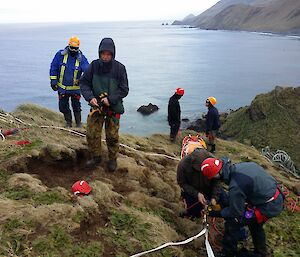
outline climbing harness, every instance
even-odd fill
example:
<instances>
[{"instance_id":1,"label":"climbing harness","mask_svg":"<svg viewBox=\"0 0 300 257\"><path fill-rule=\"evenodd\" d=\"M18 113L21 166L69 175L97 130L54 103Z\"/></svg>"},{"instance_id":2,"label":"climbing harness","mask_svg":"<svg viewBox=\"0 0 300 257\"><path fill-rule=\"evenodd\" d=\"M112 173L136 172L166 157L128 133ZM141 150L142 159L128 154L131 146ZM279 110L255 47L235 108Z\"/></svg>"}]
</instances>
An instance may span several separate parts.
<instances>
[{"instance_id":1,"label":"climbing harness","mask_svg":"<svg viewBox=\"0 0 300 257\"><path fill-rule=\"evenodd\" d=\"M268 145L267 147L263 148L262 151L262 155L273 163L277 164L278 165L287 172L291 173L294 176L299 179L300 177L300 171L296 169L296 168L291 158L286 152L281 150L277 150L276 152L271 152L271 151Z\"/></svg>"}]
</instances>

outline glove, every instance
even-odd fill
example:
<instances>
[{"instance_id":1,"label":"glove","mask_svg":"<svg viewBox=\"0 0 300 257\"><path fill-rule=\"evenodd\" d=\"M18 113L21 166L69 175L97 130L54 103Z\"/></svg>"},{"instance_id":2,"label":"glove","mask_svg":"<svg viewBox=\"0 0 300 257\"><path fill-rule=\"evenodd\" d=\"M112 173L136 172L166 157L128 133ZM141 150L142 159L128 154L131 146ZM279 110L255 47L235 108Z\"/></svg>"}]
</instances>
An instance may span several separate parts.
<instances>
[{"instance_id":1,"label":"glove","mask_svg":"<svg viewBox=\"0 0 300 257\"><path fill-rule=\"evenodd\" d=\"M51 85L51 87L53 91L57 91L58 90L58 86L56 85Z\"/></svg>"},{"instance_id":2,"label":"glove","mask_svg":"<svg viewBox=\"0 0 300 257\"><path fill-rule=\"evenodd\" d=\"M208 215L212 217L223 217L221 215L221 211L220 210L218 211L214 210L210 208L208 208Z\"/></svg>"}]
</instances>

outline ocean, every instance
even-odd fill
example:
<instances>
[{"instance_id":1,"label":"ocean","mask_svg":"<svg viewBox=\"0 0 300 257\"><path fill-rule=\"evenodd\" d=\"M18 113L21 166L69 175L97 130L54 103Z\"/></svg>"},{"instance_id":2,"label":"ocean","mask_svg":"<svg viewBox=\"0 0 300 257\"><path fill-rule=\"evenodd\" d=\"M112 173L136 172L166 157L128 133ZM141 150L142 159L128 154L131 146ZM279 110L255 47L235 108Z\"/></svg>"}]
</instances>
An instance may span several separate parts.
<instances>
[{"instance_id":1,"label":"ocean","mask_svg":"<svg viewBox=\"0 0 300 257\"><path fill-rule=\"evenodd\" d=\"M128 73L130 91L128 96L124 99L125 113L121 119L121 132L146 136L155 133L170 133L167 121L167 106L169 98L178 86L185 88L185 96L180 100L183 118L195 119L206 112L205 101L208 96L215 96L218 102L216 106L221 111L226 111L250 104L252 99L258 94L268 92L278 85L285 86L300 86L300 38L260 33L202 30L195 28L184 28L180 26L162 26L160 21L142 22L135 22L67 23L15 24L0 24L0 54L1 58L0 67L0 108L10 112L22 103L34 103L58 111L57 93L52 91L49 84L49 66L56 52L65 47L70 36L77 35L81 40L81 49L90 62L98 57L98 47L100 40L104 37L112 37L116 45L116 59L125 65ZM143 116L137 112L138 107L149 103L156 104L160 108L157 112L149 116ZM89 110L87 103L82 97L83 120L85 120Z\"/></svg>"}]
</instances>

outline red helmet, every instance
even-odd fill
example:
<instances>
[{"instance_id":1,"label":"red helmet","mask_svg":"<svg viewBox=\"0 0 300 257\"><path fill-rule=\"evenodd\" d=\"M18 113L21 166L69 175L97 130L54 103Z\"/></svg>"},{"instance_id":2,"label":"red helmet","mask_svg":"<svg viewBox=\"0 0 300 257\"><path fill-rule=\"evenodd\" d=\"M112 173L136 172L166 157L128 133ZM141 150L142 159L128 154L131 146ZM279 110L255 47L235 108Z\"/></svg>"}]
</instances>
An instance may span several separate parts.
<instances>
[{"instance_id":1,"label":"red helmet","mask_svg":"<svg viewBox=\"0 0 300 257\"><path fill-rule=\"evenodd\" d=\"M182 88L177 88L175 93L178 95L183 96L184 94L184 89Z\"/></svg>"},{"instance_id":2,"label":"red helmet","mask_svg":"<svg viewBox=\"0 0 300 257\"><path fill-rule=\"evenodd\" d=\"M223 163L220 159L212 158L207 158L202 162L201 167L202 174L210 180L211 179L215 177L219 172L222 169Z\"/></svg>"},{"instance_id":3,"label":"red helmet","mask_svg":"<svg viewBox=\"0 0 300 257\"><path fill-rule=\"evenodd\" d=\"M75 195L79 196L88 195L92 190L92 189L87 182L83 180L80 180L76 182L72 185L72 193Z\"/></svg>"}]
</instances>

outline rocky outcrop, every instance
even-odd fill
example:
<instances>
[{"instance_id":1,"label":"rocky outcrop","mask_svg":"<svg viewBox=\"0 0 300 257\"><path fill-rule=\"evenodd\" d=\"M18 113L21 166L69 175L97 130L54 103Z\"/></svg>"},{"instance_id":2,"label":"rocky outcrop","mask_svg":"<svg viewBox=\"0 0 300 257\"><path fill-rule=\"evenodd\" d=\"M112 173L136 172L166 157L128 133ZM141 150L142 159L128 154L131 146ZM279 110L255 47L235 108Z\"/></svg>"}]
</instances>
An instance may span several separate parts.
<instances>
[{"instance_id":1,"label":"rocky outcrop","mask_svg":"<svg viewBox=\"0 0 300 257\"><path fill-rule=\"evenodd\" d=\"M149 115L156 111L158 111L158 109L159 109L157 105L153 105L152 103L149 103L147 106L143 105L138 108L137 111L144 115Z\"/></svg>"}]
</instances>

